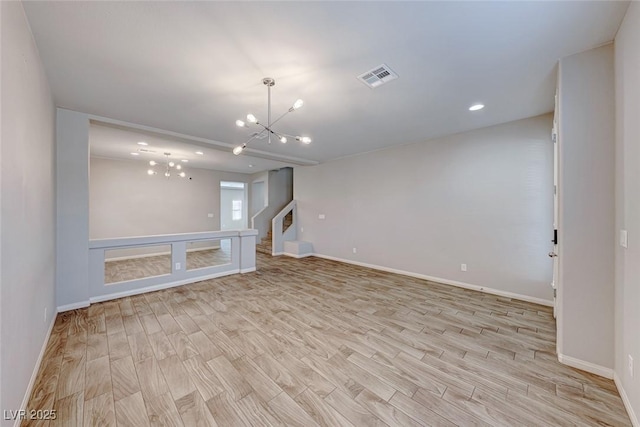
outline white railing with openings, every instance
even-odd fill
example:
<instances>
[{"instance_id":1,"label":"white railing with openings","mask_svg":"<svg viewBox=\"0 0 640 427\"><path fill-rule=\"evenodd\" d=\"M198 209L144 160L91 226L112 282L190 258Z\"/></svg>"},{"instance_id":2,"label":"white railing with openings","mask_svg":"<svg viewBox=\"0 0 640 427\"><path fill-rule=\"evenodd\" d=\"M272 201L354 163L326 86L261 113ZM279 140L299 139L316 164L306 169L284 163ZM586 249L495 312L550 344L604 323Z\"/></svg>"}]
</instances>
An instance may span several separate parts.
<instances>
[{"instance_id":1,"label":"white railing with openings","mask_svg":"<svg viewBox=\"0 0 640 427\"><path fill-rule=\"evenodd\" d=\"M252 272L256 270L256 260L255 249L257 230L237 230L150 236L89 240L89 294L91 303L172 287L231 274ZM105 284L105 252L113 250L123 250L154 246L158 245L171 246L171 272L167 274ZM230 262L220 265L211 266L187 270L187 242L202 243L212 240L230 240Z\"/></svg>"},{"instance_id":2,"label":"white railing with openings","mask_svg":"<svg viewBox=\"0 0 640 427\"><path fill-rule=\"evenodd\" d=\"M297 236L297 205L296 200L293 200L283 208L272 220L272 255L280 255L284 254L284 242L287 241L296 240ZM291 214L292 221L288 228L284 229L284 218Z\"/></svg>"}]
</instances>

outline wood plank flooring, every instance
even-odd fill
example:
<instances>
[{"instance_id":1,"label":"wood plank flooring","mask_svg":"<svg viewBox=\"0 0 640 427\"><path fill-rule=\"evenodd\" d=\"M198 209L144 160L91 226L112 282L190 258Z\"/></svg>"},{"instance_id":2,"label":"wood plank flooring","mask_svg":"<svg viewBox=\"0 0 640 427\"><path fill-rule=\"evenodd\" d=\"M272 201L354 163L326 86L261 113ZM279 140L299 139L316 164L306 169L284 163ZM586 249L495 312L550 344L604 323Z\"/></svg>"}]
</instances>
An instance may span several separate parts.
<instances>
[{"instance_id":1,"label":"wood plank flooring","mask_svg":"<svg viewBox=\"0 0 640 427\"><path fill-rule=\"evenodd\" d=\"M631 425L613 382L557 363L555 352L555 325L550 308L316 258L296 259L258 255L258 272L225 277L176 288L96 304L84 309L58 315L29 404L28 409L56 409L57 421L25 421L22 425L215 426L426 426L508 426Z\"/></svg>"},{"instance_id":2,"label":"wood plank flooring","mask_svg":"<svg viewBox=\"0 0 640 427\"><path fill-rule=\"evenodd\" d=\"M169 274L171 273L171 255L167 254L139 258L135 258L120 260L105 261L105 283L113 283ZM190 270L227 264L231 262L231 253L229 245L224 245L220 248L186 252L186 269Z\"/></svg>"}]
</instances>

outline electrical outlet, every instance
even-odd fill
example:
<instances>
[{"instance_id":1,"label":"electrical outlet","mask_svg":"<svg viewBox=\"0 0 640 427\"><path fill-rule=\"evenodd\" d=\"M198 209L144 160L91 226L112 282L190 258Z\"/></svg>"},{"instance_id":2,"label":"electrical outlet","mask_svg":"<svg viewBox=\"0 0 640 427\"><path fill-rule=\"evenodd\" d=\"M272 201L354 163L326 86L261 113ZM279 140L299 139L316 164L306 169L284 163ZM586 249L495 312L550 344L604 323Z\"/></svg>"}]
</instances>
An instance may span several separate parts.
<instances>
[{"instance_id":1,"label":"electrical outlet","mask_svg":"<svg viewBox=\"0 0 640 427\"><path fill-rule=\"evenodd\" d=\"M326 218L325 214L319 214L318 217L318 219L323 220Z\"/></svg>"},{"instance_id":2,"label":"electrical outlet","mask_svg":"<svg viewBox=\"0 0 640 427\"><path fill-rule=\"evenodd\" d=\"M353 247L355 248L352 248L352 252L355 254L357 253L357 248Z\"/></svg>"},{"instance_id":3,"label":"electrical outlet","mask_svg":"<svg viewBox=\"0 0 640 427\"><path fill-rule=\"evenodd\" d=\"M461 264L460 268L462 270L460 271L466 272L467 270L467 264Z\"/></svg>"},{"instance_id":4,"label":"electrical outlet","mask_svg":"<svg viewBox=\"0 0 640 427\"><path fill-rule=\"evenodd\" d=\"M303 231L304 233L304 229L302 226L300 229L301 234Z\"/></svg>"},{"instance_id":5,"label":"electrical outlet","mask_svg":"<svg viewBox=\"0 0 640 427\"><path fill-rule=\"evenodd\" d=\"M175 264L175 270L181 270L181 262L180 264L179 262Z\"/></svg>"},{"instance_id":6,"label":"electrical outlet","mask_svg":"<svg viewBox=\"0 0 640 427\"><path fill-rule=\"evenodd\" d=\"M634 376L634 371L633 358L629 353L628 358L628 369L630 377L633 378Z\"/></svg>"},{"instance_id":7,"label":"electrical outlet","mask_svg":"<svg viewBox=\"0 0 640 427\"><path fill-rule=\"evenodd\" d=\"M212 213L208 213L208 218L213 218L214 216L214 214Z\"/></svg>"}]
</instances>

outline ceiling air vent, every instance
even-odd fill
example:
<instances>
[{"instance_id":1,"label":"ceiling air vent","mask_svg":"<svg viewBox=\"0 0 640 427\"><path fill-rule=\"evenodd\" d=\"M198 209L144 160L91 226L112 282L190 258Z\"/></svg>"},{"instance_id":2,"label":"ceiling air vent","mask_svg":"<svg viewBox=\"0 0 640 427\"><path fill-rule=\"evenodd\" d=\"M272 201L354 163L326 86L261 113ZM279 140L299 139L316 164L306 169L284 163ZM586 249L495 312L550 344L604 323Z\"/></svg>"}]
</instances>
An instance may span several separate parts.
<instances>
[{"instance_id":1,"label":"ceiling air vent","mask_svg":"<svg viewBox=\"0 0 640 427\"><path fill-rule=\"evenodd\" d=\"M375 88L390 81L398 78L398 75L391 70L385 63L375 68L356 77L365 84L371 88Z\"/></svg>"},{"instance_id":2,"label":"ceiling air vent","mask_svg":"<svg viewBox=\"0 0 640 427\"><path fill-rule=\"evenodd\" d=\"M149 149L145 148L139 148L138 151L142 153L154 153L157 151Z\"/></svg>"},{"instance_id":3,"label":"ceiling air vent","mask_svg":"<svg viewBox=\"0 0 640 427\"><path fill-rule=\"evenodd\" d=\"M259 140L264 139L267 137L268 133L263 131L261 132L253 132L253 133L249 135L254 138Z\"/></svg>"}]
</instances>

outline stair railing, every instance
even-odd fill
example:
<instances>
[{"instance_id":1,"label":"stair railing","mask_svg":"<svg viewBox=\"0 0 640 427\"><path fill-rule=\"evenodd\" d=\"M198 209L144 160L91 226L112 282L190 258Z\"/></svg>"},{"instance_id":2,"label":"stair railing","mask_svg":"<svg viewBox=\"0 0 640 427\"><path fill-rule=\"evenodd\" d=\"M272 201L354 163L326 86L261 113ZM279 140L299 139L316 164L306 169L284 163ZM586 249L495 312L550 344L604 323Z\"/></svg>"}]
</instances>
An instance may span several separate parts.
<instances>
[{"instance_id":1,"label":"stair railing","mask_svg":"<svg viewBox=\"0 0 640 427\"><path fill-rule=\"evenodd\" d=\"M284 253L284 241L296 240L297 236L297 205L296 200L293 200L283 208L272 220L272 255L280 255Z\"/></svg>"}]
</instances>

